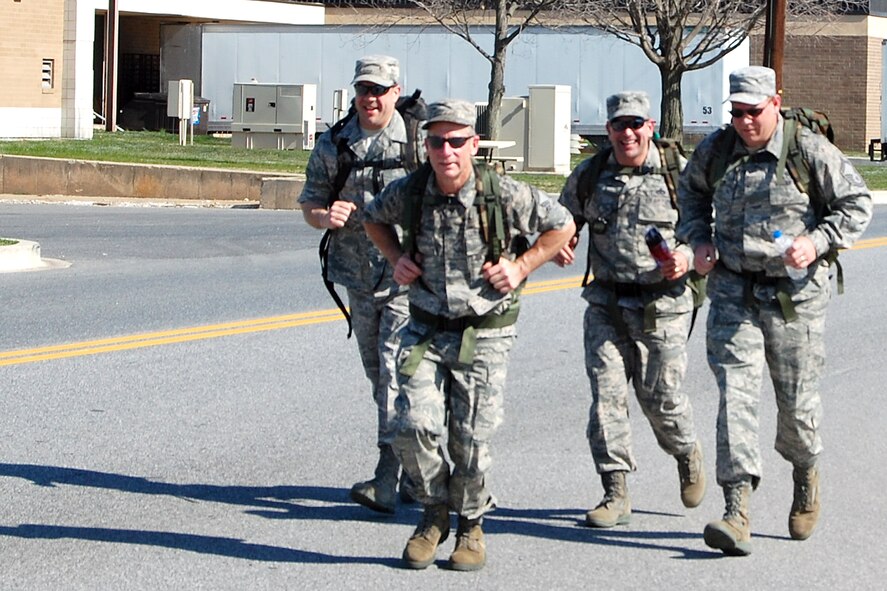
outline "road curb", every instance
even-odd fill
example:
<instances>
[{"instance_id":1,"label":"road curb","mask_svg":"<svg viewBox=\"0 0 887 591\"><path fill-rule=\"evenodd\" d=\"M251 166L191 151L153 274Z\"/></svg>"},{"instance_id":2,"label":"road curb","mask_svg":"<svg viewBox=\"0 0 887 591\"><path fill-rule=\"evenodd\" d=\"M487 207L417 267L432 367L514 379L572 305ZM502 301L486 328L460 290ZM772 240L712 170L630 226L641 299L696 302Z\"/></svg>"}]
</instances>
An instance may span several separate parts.
<instances>
[{"instance_id":1,"label":"road curb","mask_svg":"<svg viewBox=\"0 0 887 591\"><path fill-rule=\"evenodd\" d=\"M70 266L69 262L52 259L42 259L39 243L33 241L21 240L14 238L8 238L8 240L17 240L16 244L4 246L0 246L0 273L37 270L53 268L62 268Z\"/></svg>"}]
</instances>

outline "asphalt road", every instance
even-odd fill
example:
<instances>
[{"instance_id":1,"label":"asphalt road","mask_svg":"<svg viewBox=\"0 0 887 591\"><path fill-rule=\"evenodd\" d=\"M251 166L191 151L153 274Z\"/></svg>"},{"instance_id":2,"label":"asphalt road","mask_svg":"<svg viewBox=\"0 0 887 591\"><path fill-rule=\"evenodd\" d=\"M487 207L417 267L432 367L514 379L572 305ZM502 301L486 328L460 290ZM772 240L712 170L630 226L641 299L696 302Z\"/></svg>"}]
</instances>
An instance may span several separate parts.
<instances>
[{"instance_id":1,"label":"asphalt road","mask_svg":"<svg viewBox=\"0 0 887 591\"><path fill-rule=\"evenodd\" d=\"M786 523L791 500L791 467L772 450L776 419L771 387L765 386L761 402L761 435L766 473L751 502L753 555L727 559L703 545L702 528L724 510L719 488L711 487L701 507L686 511L679 501L675 463L659 450L636 404L632 404L635 450L640 467L629 479L634 511L631 526L596 531L580 526L584 512L599 500L600 490L584 435L589 395L582 359L581 318L584 307L574 286L583 269L541 268L526 296L510 370L505 423L496 436L491 484L501 505L487 520L488 566L477 574L455 573L442 568L453 542L440 549L437 564L420 573L401 570L398 557L420 514L415 506L401 507L396 517L380 517L347 501L349 485L370 475L373 465L374 411L356 353L320 282L316 258L317 233L304 225L298 212L213 209L140 208L0 203L0 234L39 241L44 255L73 263L66 269L0 275L0 561L0 589L438 589L453 586L493 589L882 588L887 559L882 542L887 516L887 449L882 342L887 322L881 300L887 267L887 206L879 206L862 248L843 254L847 294L834 297L829 312L824 398L823 517L814 537L804 543L789 540ZM713 482L716 390L704 358L704 323L690 338L691 368L687 377L710 478Z\"/></svg>"}]
</instances>

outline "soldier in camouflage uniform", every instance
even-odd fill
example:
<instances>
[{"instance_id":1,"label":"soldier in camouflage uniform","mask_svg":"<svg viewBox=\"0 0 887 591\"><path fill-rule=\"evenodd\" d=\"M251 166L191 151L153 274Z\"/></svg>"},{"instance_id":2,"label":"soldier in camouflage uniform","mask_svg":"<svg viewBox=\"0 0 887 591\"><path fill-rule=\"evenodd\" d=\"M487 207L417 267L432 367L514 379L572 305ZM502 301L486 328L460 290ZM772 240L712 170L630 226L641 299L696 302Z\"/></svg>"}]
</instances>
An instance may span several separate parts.
<instances>
[{"instance_id":1,"label":"soldier in camouflage uniform","mask_svg":"<svg viewBox=\"0 0 887 591\"><path fill-rule=\"evenodd\" d=\"M417 497L425 507L423 518L404 550L403 559L409 568L423 569L434 561L437 546L447 538L450 529L449 510L458 514L457 542L449 564L455 570L478 570L486 563L481 517L496 506L485 476L491 465L490 439L502 420L506 364L515 333L517 289L531 272L560 250L575 230L568 212L545 194L505 176L498 177L505 230L510 234L512 247L520 237L540 233L535 244L519 256L506 252L495 262L487 260L488 245L482 236L480 210L475 204L477 175L496 175L475 169L472 161L478 150L474 105L463 101L447 100L429 105L426 146L432 171L420 187L414 178L424 170L390 185L364 212L367 233L395 268L394 277L401 285L409 285L410 319L402 339L399 361L398 433L394 446L405 470L415 482ZM405 233L411 225L405 223L405 201L421 193L414 250L399 243L393 224L403 224ZM446 461L443 440L452 463L452 469Z\"/></svg>"},{"instance_id":2,"label":"soldier in camouflage uniform","mask_svg":"<svg viewBox=\"0 0 887 591\"><path fill-rule=\"evenodd\" d=\"M627 472L637 469L632 449L628 407L628 380L632 381L635 393L662 449L677 460L682 504L695 508L704 497L705 483L701 450L694 425L691 403L680 387L687 367L686 342L690 328L694 299L686 280L693 251L685 244L675 244L672 236L679 216L666 181L666 149L672 149L681 168L686 162L674 147L660 150L652 140L655 122L649 118L649 98L643 92L621 92L607 98L608 120L606 127L612 148L595 157L608 159L601 165L589 158L572 171L559 200L572 213L578 226L590 224L589 264L595 279L585 287L582 296L589 302L584 321L586 368L590 380L592 396L587 434L594 462L604 487L604 497L596 508L586 513L586 524L592 527L609 527L630 522L631 508L626 481ZM670 245L668 258L658 265L645 243L645 233L652 225ZM572 264L579 239L578 233L554 260L558 265ZM600 170L597 180L586 170Z\"/></svg>"},{"instance_id":3,"label":"soldier in camouflage uniform","mask_svg":"<svg viewBox=\"0 0 887 591\"><path fill-rule=\"evenodd\" d=\"M775 449L793 465L794 497L789 516L789 533L796 540L811 536L820 514L818 459L823 449L819 431L822 415L819 383L824 363L824 323L830 287L827 257L834 249L850 247L864 231L872 215L871 195L853 165L825 137L801 126L795 138L810 172L809 194L801 191L789 173L778 174L780 155L789 140L772 69L756 66L738 70L729 75L735 142L719 140L730 128L721 129L704 140L693 153L679 185L680 222L676 236L694 247L696 271L709 274L708 292L711 302L707 330L707 356L721 393L717 424L717 482L723 487L726 507L723 519L709 523L703 532L706 544L729 555L750 554L749 501L762 476L758 431L758 406L764 363L768 364L778 409ZM727 151L729 164L720 180L709 178L720 151ZM783 256L772 237L777 229L794 239ZM807 271L803 279L789 280L785 265Z\"/></svg>"},{"instance_id":4,"label":"soldier in camouflage uniform","mask_svg":"<svg viewBox=\"0 0 887 591\"><path fill-rule=\"evenodd\" d=\"M355 484L350 493L353 500L376 511L391 513L395 510L399 465L391 446L394 435L394 401L396 397L395 357L398 346L398 334L408 319L408 304L405 290L393 280L391 267L367 237L360 221L360 212L386 184L407 174L403 167L381 168L385 160L402 159L408 139L404 121L394 106L400 94L398 60L387 56L368 56L357 60L354 79L356 116L349 121L338 135L354 155L354 164L339 194L335 195L335 184L339 163L339 151L330 130L321 135L309 159L306 182L299 200L305 220L314 228L331 230L326 274L330 281L347 289L352 322L365 372L370 381L377 408L379 457L373 479ZM402 499L409 500L408 481L401 484Z\"/></svg>"}]
</instances>

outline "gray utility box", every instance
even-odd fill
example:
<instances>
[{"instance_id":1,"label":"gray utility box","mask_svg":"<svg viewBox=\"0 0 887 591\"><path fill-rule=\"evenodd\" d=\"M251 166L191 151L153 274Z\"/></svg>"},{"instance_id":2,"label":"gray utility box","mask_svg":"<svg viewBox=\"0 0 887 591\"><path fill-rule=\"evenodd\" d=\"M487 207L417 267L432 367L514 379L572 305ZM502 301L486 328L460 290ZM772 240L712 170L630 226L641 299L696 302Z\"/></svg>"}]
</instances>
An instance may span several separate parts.
<instances>
[{"instance_id":1,"label":"gray utility box","mask_svg":"<svg viewBox=\"0 0 887 591\"><path fill-rule=\"evenodd\" d=\"M233 97L232 146L250 149L255 148L313 150L316 131L316 84L285 84L235 83Z\"/></svg>"}]
</instances>

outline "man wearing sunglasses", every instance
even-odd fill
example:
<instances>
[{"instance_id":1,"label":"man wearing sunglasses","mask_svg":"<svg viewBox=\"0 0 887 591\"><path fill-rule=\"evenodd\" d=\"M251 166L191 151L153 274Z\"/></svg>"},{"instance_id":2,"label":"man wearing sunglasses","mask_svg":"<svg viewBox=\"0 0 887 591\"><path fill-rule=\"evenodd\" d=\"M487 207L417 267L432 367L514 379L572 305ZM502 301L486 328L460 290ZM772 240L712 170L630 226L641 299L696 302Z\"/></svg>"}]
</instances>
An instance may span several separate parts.
<instances>
[{"instance_id":1,"label":"man wearing sunglasses","mask_svg":"<svg viewBox=\"0 0 887 591\"><path fill-rule=\"evenodd\" d=\"M458 515L457 541L449 563L454 570L473 571L485 566L485 547L481 525L482 516L496 506L486 475L491 463L490 440L502 420L507 359L515 334L517 289L531 272L558 252L575 230L569 213L545 194L525 184L473 165L478 149L474 105L461 100L445 100L429 105L426 146L431 170L423 169L388 186L364 211L367 233L395 268L394 280L409 288L411 318L403 334L399 362L398 432L394 446L424 506L424 515L402 554L407 568L422 569L434 562L437 547L450 535L450 510ZM485 192L486 181L498 182L502 225L511 245L493 262L484 228L489 229L496 214L479 206L474 199ZM395 232L396 224L417 232L405 248ZM539 234L536 242L521 254L515 253L519 238ZM407 213L408 203L416 203L414 213ZM415 227L407 218L417 219Z\"/></svg>"},{"instance_id":2,"label":"man wearing sunglasses","mask_svg":"<svg viewBox=\"0 0 887 591\"><path fill-rule=\"evenodd\" d=\"M393 437L394 401L397 391L394 375L398 333L408 318L407 292L392 279L393 269L367 237L360 221L360 212L388 183L407 174L403 160L408 137L403 119L394 106L400 94L398 61L394 57L374 55L357 59L353 81L356 113L333 138L333 129L321 135L310 157L306 172L307 180L299 200L304 218L311 226L330 232L325 279L347 289L352 324L365 372L371 383L378 419L377 443L379 454L373 479L353 485L350 493L352 500L373 510L386 513L395 512L399 463L391 447ZM344 168L347 178L340 178L343 154L350 157L350 171ZM401 496L408 499L407 483L401 483Z\"/></svg>"},{"instance_id":3,"label":"man wearing sunglasses","mask_svg":"<svg viewBox=\"0 0 887 591\"><path fill-rule=\"evenodd\" d=\"M819 494L822 405L818 388L826 355L823 342L826 306L830 297L828 253L852 246L869 223L872 213L871 195L853 165L825 137L799 125L795 134L779 110L783 100L776 90L774 70L754 65L730 74L731 126L714 133L697 146L680 181L678 195L681 216L677 236L694 247L696 271L709 274L708 293L711 303L707 326L707 356L721 393L717 423L717 481L724 490L725 512L722 519L705 526L704 543L729 555L750 554L749 498L763 476L758 436L758 407L764 364L768 366L778 405L775 450L793 465L794 496L787 524L792 539L804 540L812 534L820 514ZM786 155L794 142L809 172L809 191L803 191L786 165ZM794 240L783 255L772 239L777 230ZM710 173L723 155L728 163L721 179L713 180ZM808 271L796 281L787 276L786 265Z\"/></svg>"},{"instance_id":4,"label":"man wearing sunglasses","mask_svg":"<svg viewBox=\"0 0 887 591\"><path fill-rule=\"evenodd\" d=\"M655 123L649 116L649 97L643 92L620 92L607 98L608 121L606 127L611 148L581 163L568 178L559 201L571 211L578 226L589 224L588 257L594 280L585 286L582 295L588 302L584 323L586 365L592 396L587 433L595 468L600 475L605 494L600 503L586 514L586 525L606 528L630 522L631 512L626 476L637 467L631 444L627 381L631 379L637 399L663 450L677 460L681 499L686 507L698 507L705 493L705 479L690 399L680 388L687 366L686 343L695 302L686 280L693 254L688 245L675 242L673 236L678 217L665 174L667 155L653 141ZM653 226L669 244L667 257L657 264L645 242L645 233ZM554 259L560 266L574 262L579 233ZM677 153L677 160L682 168L686 160ZM596 179L590 178L592 169L598 171Z\"/></svg>"}]
</instances>

